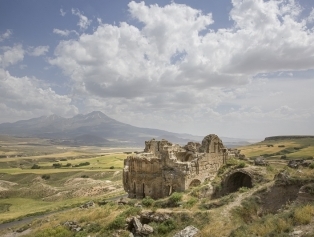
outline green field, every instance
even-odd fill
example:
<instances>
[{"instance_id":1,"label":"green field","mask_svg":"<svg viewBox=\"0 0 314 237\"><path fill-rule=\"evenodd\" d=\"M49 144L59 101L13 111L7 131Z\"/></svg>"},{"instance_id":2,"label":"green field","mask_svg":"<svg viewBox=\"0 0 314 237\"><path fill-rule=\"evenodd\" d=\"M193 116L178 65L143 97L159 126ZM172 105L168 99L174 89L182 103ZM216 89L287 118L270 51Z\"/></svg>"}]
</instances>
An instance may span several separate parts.
<instances>
[{"instance_id":1,"label":"green field","mask_svg":"<svg viewBox=\"0 0 314 237\"><path fill-rule=\"evenodd\" d=\"M281 156L285 155L287 159L311 159L311 157L314 157L314 138L302 138L298 139L294 139L276 140L264 141L247 146L237 148L241 150L241 153L248 158L253 158L259 156L263 156L269 158L275 158L280 159Z\"/></svg>"},{"instance_id":2,"label":"green field","mask_svg":"<svg viewBox=\"0 0 314 237\"><path fill-rule=\"evenodd\" d=\"M54 146L45 140L29 138L13 138L0 135L0 222L6 221L37 213L53 211L79 204L91 199L99 199L124 193L122 186L122 176L123 160L128 156L123 152L129 149L116 149L101 147L64 147Z\"/></svg>"}]
</instances>

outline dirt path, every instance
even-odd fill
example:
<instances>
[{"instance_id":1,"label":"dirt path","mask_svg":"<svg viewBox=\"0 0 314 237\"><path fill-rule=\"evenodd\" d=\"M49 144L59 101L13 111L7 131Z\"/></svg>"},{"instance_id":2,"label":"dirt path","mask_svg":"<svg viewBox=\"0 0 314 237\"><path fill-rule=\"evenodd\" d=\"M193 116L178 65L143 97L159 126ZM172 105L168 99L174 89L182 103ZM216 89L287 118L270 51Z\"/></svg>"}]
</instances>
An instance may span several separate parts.
<instances>
[{"instance_id":1,"label":"dirt path","mask_svg":"<svg viewBox=\"0 0 314 237\"><path fill-rule=\"evenodd\" d=\"M273 185L274 183L274 181L273 181L266 183L260 186L254 187L246 192L242 193L239 194L233 202L231 202L223 207L222 216L224 216L226 218L230 219L230 211L234 208L241 205L242 201L246 198L250 196L255 192L261 190L265 188Z\"/></svg>"}]
</instances>

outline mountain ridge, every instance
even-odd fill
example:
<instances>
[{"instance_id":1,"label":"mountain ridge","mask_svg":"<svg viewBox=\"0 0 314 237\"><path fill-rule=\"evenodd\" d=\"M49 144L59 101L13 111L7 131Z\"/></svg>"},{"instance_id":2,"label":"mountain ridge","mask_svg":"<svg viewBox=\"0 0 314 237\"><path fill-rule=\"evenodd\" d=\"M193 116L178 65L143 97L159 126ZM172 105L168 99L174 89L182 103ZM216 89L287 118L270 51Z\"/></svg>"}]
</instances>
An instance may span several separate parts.
<instances>
[{"instance_id":1,"label":"mountain ridge","mask_svg":"<svg viewBox=\"0 0 314 237\"><path fill-rule=\"evenodd\" d=\"M87 114L80 114L76 115L71 118L64 118L55 114L47 116L43 116L26 120L22 120L11 123L4 123L0 124L0 133L15 136L35 137L49 139L53 140L56 143L60 143L82 145L92 145L91 143L98 145L102 144L107 145L120 145L118 143L132 145L143 145L144 141L154 138L160 139L169 137L169 141L181 144L185 144L189 141L201 141L204 137L183 133L175 133L164 130L149 128L143 128L124 123L111 118L100 111L94 111ZM241 144L245 144L245 140L230 138L230 142L238 143L240 140ZM92 136L94 143L89 140ZM96 138L100 138L98 143Z\"/></svg>"}]
</instances>

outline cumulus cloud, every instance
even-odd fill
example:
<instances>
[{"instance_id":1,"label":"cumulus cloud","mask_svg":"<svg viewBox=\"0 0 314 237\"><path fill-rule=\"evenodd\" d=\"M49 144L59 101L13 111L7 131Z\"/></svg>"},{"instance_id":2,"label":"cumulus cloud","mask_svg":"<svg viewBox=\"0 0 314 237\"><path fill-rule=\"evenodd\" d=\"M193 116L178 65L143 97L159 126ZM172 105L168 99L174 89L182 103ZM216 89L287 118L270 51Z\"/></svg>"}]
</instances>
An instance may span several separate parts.
<instances>
[{"instance_id":1,"label":"cumulus cloud","mask_svg":"<svg viewBox=\"0 0 314 237\"><path fill-rule=\"evenodd\" d=\"M57 34L61 36L69 36L70 34L74 34L78 35L78 33L74 30L64 30L56 29L57 28L53 29L53 33Z\"/></svg>"},{"instance_id":2,"label":"cumulus cloud","mask_svg":"<svg viewBox=\"0 0 314 237\"><path fill-rule=\"evenodd\" d=\"M6 30L6 32L0 35L0 42L4 41L6 39L10 38L10 37L12 34L12 30L8 30L10 29Z\"/></svg>"},{"instance_id":3,"label":"cumulus cloud","mask_svg":"<svg viewBox=\"0 0 314 237\"><path fill-rule=\"evenodd\" d=\"M61 17L62 16L65 16L66 14L66 13L61 7L60 12Z\"/></svg>"},{"instance_id":4,"label":"cumulus cloud","mask_svg":"<svg viewBox=\"0 0 314 237\"><path fill-rule=\"evenodd\" d=\"M13 65L23 60L25 52L21 44L17 44L11 47L6 46L0 48L3 52L4 53L0 55L0 64L2 68L5 68L11 65Z\"/></svg>"},{"instance_id":5,"label":"cumulus cloud","mask_svg":"<svg viewBox=\"0 0 314 237\"><path fill-rule=\"evenodd\" d=\"M30 47L29 52L28 50L29 55L37 57L40 56L45 55L49 50L49 46L40 46L36 47Z\"/></svg>"},{"instance_id":6,"label":"cumulus cloud","mask_svg":"<svg viewBox=\"0 0 314 237\"><path fill-rule=\"evenodd\" d=\"M55 50L54 57L48 61L59 68L73 81L74 92L85 98L86 108L102 108L115 116L126 114L140 125L149 125L147 121L153 121L157 124L171 124L169 127L179 130L186 121L194 121L204 129L208 120L216 121L222 127L227 121L235 126L244 119L252 122L267 118L272 122L288 118L306 119L314 114L304 112L309 101L313 100L312 95L306 95L307 100L298 100L305 104L296 104L287 92L291 90L284 85L287 80L298 82L294 72L313 69L314 51L314 32L306 27L310 18L301 18L302 9L298 3L292 0L278 1L272 0L266 1L232 0L233 7L230 13L230 19L235 24L231 28L212 30L211 25L214 21L211 13L206 13L183 4L172 3L163 7L156 5L147 5L143 2L138 3L133 1L128 4L130 16L141 23L140 27L123 22L118 25L103 24L100 20L98 27L90 34L81 34L78 38L61 41ZM86 29L90 24L87 18L80 17L80 29ZM282 80L266 80L271 73L281 73ZM299 84L313 89L313 82L310 80ZM272 81L278 81L276 91L268 85L274 85ZM74 15L83 15L77 10L71 10ZM269 103L269 97L276 98L275 103ZM263 74L265 80L256 77ZM290 73L293 77L283 77Z\"/></svg>"},{"instance_id":7,"label":"cumulus cloud","mask_svg":"<svg viewBox=\"0 0 314 237\"><path fill-rule=\"evenodd\" d=\"M92 20L90 20L85 16L77 9L72 9L71 11L73 15L75 15L79 17L79 22L77 24L80 28L82 30L86 30L89 26L91 24Z\"/></svg>"},{"instance_id":8,"label":"cumulus cloud","mask_svg":"<svg viewBox=\"0 0 314 237\"><path fill-rule=\"evenodd\" d=\"M76 114L78 110L75 106L71 104L71 98L64 95L59 95L50 88L43 85L41 81L37 80L36 78L22 77L21 78L12 76L9 72L2 69L0 69L0 96L1 118L1 122L11 121L9 116L13 115L17 119L22 119L55 113L60 115L67 116Z\"/></svg>"}]
</instances>

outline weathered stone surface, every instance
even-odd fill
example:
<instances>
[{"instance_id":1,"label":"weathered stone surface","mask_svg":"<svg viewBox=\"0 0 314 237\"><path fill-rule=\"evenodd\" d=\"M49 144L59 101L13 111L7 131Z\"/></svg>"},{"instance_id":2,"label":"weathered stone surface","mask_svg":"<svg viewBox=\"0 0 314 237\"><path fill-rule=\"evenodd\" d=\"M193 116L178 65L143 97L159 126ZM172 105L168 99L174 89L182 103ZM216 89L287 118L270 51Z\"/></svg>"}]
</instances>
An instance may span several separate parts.
<instances>
[{"instance_id":1,"label":"weathered stone surface","mask_svg":"<svg viewBox=\"0 0 314 237\"><path fill-rule=\"evenodd\" d=\"M144 235L148 235L153 233L154 231L153 227L150 226L146 224L145 223L142 227L141 232L140 230L140 234Z\"/></svg>"},{"instance_id":2,"label":"weathered stone surface","mask_svg":"<svg viewBox=\"0 0 314 237\"><path fill-rule=\"evenodd\" d=\"M89 208L94 206L94 202L93 201L89 201L85 203L80 206L80 208Z\"/></svg>"},{"instance_id":3,"label":"weathered stone surface","mask_svg":"<svg viewBox=\"0 0 314 237\"><path fill-rule=\"evenodd\" d=\"M149 212L142 212L140 218L142 223L158 222L162 222L170 218L170 216L169 215L165 213Z\"/></svg>"},{"instance_id":4,"label":"weathered stone surface","mask_svg":"<svg viewBox=\"0 0 314 237\"><path fill-rule=\"evenodd\" d=\"M78 225L75 221L67 221L62 225L68 228L69 230L73 231L78 232L82 230L82 227Z\"/></svg>"},{"instance_id":5,"label":"weathered stone surface","mask_svg":"<svg viewBox=\"0 0 314 237\"><path fill-rule=\"evenodd\" d=\"M189 226L187 227L174 235L173 237L192 237L196 235L199 231L196 227L192 226Z\"/></svg>"},{"instance_id":6,"label":"weathered stone surface","mask_svg":"<svg viewBox=\"0 0 314 237\"><path fill-rule=\"evenodd\" d=\"M254 163L255 165L260 166L267 166L268 164L268 162L262 157L257 157L256 159L255 157Z\"/></svg>"},{"instance_id":7,"label":"weathered stone surface","mask_svg":"<svg viewBox=\"0 0 314 237\"><path fill-rule=\"evenodd\" d=\"M139 219L137 217L133 217L133 226L135 230L135 233L140 233L142 229L143 226Z\"/></svg>"},{"instance_id":8,"label":"weathered stone surface","mask_svg":"<svg viewBox=\"0 0 314 237\"><path fill-rule=\"evenodd\" d=\"M192 185L199 184L215 176L218 170L226 161L228 153L222 142L217 135L212 134L205 137L201 144L193 142L189 142L186 146L182 147L176 144L173 144L165 140L157 141L153 139L145 142L145 148L143 153L127 157L124 161L123 180L124 189L128 193L130 198L141 198L149 196L155 199L165 197L176 191L183 191L187 189Z\"/></svg>"}]
</instances>

